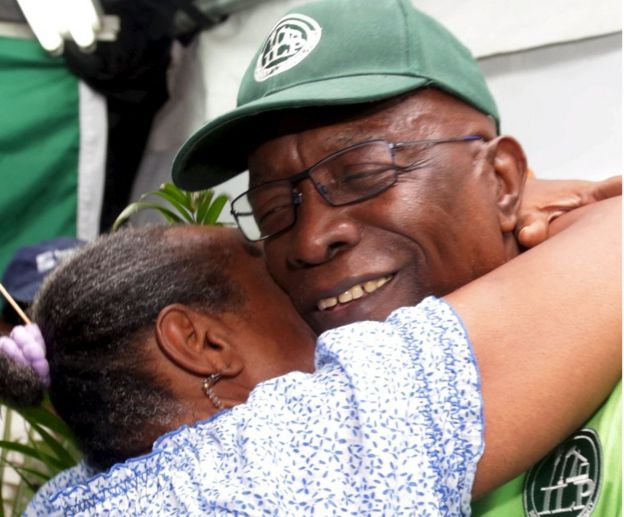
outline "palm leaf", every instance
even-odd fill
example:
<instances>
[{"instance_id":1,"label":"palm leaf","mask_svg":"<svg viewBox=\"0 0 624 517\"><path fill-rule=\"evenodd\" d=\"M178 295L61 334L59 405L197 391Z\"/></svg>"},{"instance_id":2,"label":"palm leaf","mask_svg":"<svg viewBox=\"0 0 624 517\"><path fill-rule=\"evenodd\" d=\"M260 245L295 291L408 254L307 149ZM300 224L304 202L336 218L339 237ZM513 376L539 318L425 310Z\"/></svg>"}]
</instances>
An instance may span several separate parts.
<instances>
[{"instance_id":1,"label":"palm leaf","mask_svg":"<svg viewBox=\"0 0 624 517\"><path fill-rule=\"evenodd\" d=\"M14 409L6 408L6 415L2 436L4 439L0 441L0 475L10 468L16 472L21 481L16 484L14 496L0 498L4 512L8 511L8 515L20 515L37 488L59 472L76 464L80 455L71 433L63 421L48 406L49 402L46 398L43 403L35 407ZM14 439L10 430L11 416L18 413L24 419L27 430L25 443ZM7 458L11 452L20 455L13 459Z\"/></svg>"},{"instance_id":2,"label":"palm leaf","mask_svg":"<svg viewBox=\"0 0 624 517\"><path fill-rule=\"evenodd\" d=\"M219 216L228 198L224 195L219 195L213 202L214 192L210 189L195 192L185 191L168 182L162 184L158 190L141 195L137 201L130 204L122 211L113 224L112 231L116 230L133 215L142 210L149 209L157 210L171 224L186 222L190 224L216 224ZM146 200L150 197L157 197L163 200L178 213L160 204Z\"/></svg>"},{"instance_id":3,"label":"palm leaf","mask_svg":"<svg viewBox=\"0 0 624 517\"><path fill-rule=\"evenodd\" d=\"M122 211L113 224L112 229L113 231L117 231L122 224L132 215L146 209L154 209L160 212L169 223L180 223L184 221L181 218L168 209L156 203L140 201L129 204L123 211Z\"/></svg>"},{"instance_id":4,"label":"palm leaf","mask_svg":"<svg viewBox=\"0 0 624 517\"><path fill-rule=\"evenodd\" d=\"M5 504L8 504L3 495L4 479L5 470L4 465L6 461L6 457L9 452L7 449L0 448L0 469L0 517L4 517L4 508ZM4 409L4 423L2 437L4 441L9 440L11 435L12 411L7 407L0 408L0 410Z\"/></svg>"},{"instance_id":5,"label":"palm leaf","mask_svg":"<svg viewBox=\"0 0 624 517\"><path fill-rule=\"evenodd\" d=\"M25 474L22 467L18 465L14 464L10 462L7 462L15 471L22 481L33 493L37 491L40 486L32 482ZM19 493L16 497L17 501L19 498Z\"/></svg>"},{"instance_id":6,"label":"palm leaf","mask_svg":"<svg viewBox=\"0 0 624 517\"><path fill-rule=\"evenodd\" d=\"M172 198L176 200L180 204L186 206L186 197L185 192L169 182L161 184L159 191L168 194Z\"/></svg>"},{"instance_id":7,"label":"palm leaf","mask_svg":"<svg viewBox=\"0 0 624 517\"><path fill-rule=\"evenodd\" d=\"M175 198L168 193L159 191L151 193L151 195L160 197L172 205L179 212L183 219L190 223L194 223L193 213L190 207L186 207Z\"/></svg>"},{"instance_id":8,"label":"palm leaf","mask_svg":"<svg viewBox=\"0 0 624 517\"><path fill-rule=\"evenodd\" d=\"M61 418L49 410L42 406L35 406L37 407L21 408L16 411L29 423L43 426L60 435L68 440L72 441L74 440L73 435L69 428Z\"/></svg>"},{"instance_id":9,"label":"palm leaf","mask_svg":"<svg viewBox=\"0 0 624 517\"><path fill-rule=\"evenodd\" d=\"M11 516L16 517L22 515L27 505L34 495L34 491L23 481L17 485L16 490L15 496L13 502L13 506Z\"/></svg>"},{"instance_id":10,"label":"palm leaf","mask_svg":"<svg viewBox=\"0 0 624 517\"><path fill-rule=\"evenodd\" d=\"M196 216L196 221L198 224L202 224L205 217L210 208L212 200L214 193L210 190L199 192L197 205Z\"/></svg>"},{"instance_id":11,"label":"palm leaf","mask_svg":"<svg viewBox=\"0 0 624 517\"><path fill-rule=\"evenodd\" d=\"M186 204L194 213L195 209L195 201L194 192L186 191L185 190Z\"/></svg>"},{"instance_id":12,"label":"palm leaf","mask_svg":"<svg viewBox=\"0 0 624 517\"><path fill-rule=\"evenodd\" d=\"M45 430L44 428L37 424L31 422L32 429L40 435L43 441L56 456L60 462L64 464L63 468L68 468L73 466L77 463L77 459L72 456L62 442L58 440Z\"/></svg>"},{"instance_id":13,"label":"palm leaf","mask_svg":"<svg viewBox=\"0 0 624 517\"><path fill-rule=\"evenodd\" d=\"M229 199L225 194L221 194L214 200L206 214L199 222L202 224L217 224L218 219L221 214L224 207L229 200Z\"/></svg>"},{"instance_id":14,"label":"palm leaf","mask_svg":"<svg viewBox=\"0 0 624 517\"><path fill-rule=\"evenodd\" d=\"M50 478L50 474L47 472L43 472L34 468L27 467L18 464L9 460L3 460L3 463L9 466L13 469L17 471L17 470L21 470L22 472L38 478L43 482L47 482Z\"/></svg>"},{"instance_id":15,"label":"palm leaf","mask_svg":"<svg viewBox=\"0 0 624 517\"><path fill-rule=\"evenodd\" d=\"M13 441L1 440L0 443L0 448L6 449L23 454L25 456L39 460L52 467L58 470L62 470L64 467L62 463L55 457L47 453L41 451L35 447Z\"/></svg>"}]
</instances>

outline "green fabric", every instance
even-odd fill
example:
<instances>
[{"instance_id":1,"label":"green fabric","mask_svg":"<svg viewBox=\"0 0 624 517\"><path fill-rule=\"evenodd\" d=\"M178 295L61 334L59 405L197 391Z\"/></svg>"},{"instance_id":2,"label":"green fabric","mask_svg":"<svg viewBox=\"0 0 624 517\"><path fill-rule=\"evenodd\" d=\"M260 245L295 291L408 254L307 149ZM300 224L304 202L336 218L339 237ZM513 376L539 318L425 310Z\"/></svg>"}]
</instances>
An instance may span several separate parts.
<instances>
[{"instance_id":1,"label":"green fabric","mask_svg":"<svg viewBox=\"0 0 624 517\"><path fill-rule=\"evenodd\" d=\"M252 60L241 82L236 109L219 117L202 128L183 146L174 163L173 178L177 185L188 190L196 190L212 186L246 169L246 149L262 128L257 125L257 115L283 109L355 104L386 99L427 86L434 86L451 94L498 120L498 111L477 63L466 48L449 32L432 18L413 8L410 0L377 0L369 2L358 0L323 0L296 7L278 22Z\"/></svg>"},{"instance_id":2,"label":"green fabric","mask_svg":"<svg viewBox=\"0 0 624 517\"><path fill-rule=\"evenodd\" d=\"M2 241L0 252L0 274L4 271L9 260L19 247L62 235L76 236L78 154L79 150L78 81L66 68L62 59L51 57L43 51L36 41L0 37L0 153L0 172L3 187L0 191L0 234Z\"/></svg>"},{"instance_id":3,"label":"green fabric","mask_svg":"<svg viewBox=\"0 0 624 517\"><path fill-rule=\"evenodd\" d=\"M602 449L602 457L603 463L601 484L593 513L582 514L586 517L611 517L621 515L622 505L621 495L622 487L622 470L621 447L622 430L621 413L621 382L602 407L587 423L584 428L594 430L598 435ZM474 517L523 517L528 516L524 509L523 496L526 472L472 505ZM579 515L581 511L556 512L559 517L567 517Z\"/></svg>"}]
</instances>

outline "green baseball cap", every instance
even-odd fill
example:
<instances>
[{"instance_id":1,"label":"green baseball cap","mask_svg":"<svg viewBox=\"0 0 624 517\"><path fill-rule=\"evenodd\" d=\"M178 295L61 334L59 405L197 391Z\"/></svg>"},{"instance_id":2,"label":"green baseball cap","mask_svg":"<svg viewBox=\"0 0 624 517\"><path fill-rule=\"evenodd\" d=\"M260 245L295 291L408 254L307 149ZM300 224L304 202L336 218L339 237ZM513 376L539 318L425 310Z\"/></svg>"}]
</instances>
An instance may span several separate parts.
<instances>
[{"instance_id":1,"label":"green baseball cap","mask_svg":"<svg viewBox=\"0 0 624 517\"><path fill-rule=\"evenodd\" d=\"M277 22L249 65L241 82L236 108L203 126L182 146L173 164L173 181L180 187L187 190L206 189L228 179L247 169L247 156L253 142L257 142L262 131L261 116L268 113L299 108L350 105L384 100L425 87L435 87L452 95L499 121L497 109L478 65L466 47L438 22L414 8L409 0L322 0L296 7Z\"/></svg>"}]
</instances>

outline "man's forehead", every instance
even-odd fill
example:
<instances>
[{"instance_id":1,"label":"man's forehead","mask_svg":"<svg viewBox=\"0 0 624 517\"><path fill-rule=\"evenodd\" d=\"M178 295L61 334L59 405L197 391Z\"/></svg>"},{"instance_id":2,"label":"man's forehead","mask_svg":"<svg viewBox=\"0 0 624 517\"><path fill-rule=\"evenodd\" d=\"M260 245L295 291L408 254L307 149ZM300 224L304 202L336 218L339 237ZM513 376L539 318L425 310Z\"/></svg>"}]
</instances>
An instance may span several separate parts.
<instances>
[{"instance_id":1,"label":"man's forehead","mask_svg":"<svg viewBox=\"0 0 624 517\"><path fill-rule=\"evenodd\" d=\"M281 110L266 114L261 125L269 139L285 135L331 126L341 126L347 139L350 131L356 138L359 132L371 130L368 126L390 127L408 122L413 123L424 117L430 120L446 120L449 114L461 112L465 115L472 114L478 116L484 115L459 99L435 88L426 88L381 101L344 106L329 106Z\"/></svg>"},{"instance_id":2,"label":"man's forehead","mask_svg":"<svg viewBox=\"0 0 624 517\"><path fill-rule=\"evenodd\" d=\"M443 104L447 95L433 93L434 103L430 101L428 89L380 102L341 107L328 107L312 109L286 110L272 114L266 126L271 137L262 142L250 154L249 167L251 187L282 175L280 157L284 159L284 154L289 143L297 142L298 150L304 153L314 147L315 161L340 149L362 142L378 139L386 139L390 140L428 138L437 133L443 134L443 130L436 131L431 127L444 124ZM293 174L300 171L289 171Z\"/></svg>"},{"instance_id":3,"label":"man's forehead","mask_svg":"<svg viewBox=\"0 0 624 517\"><path fill-rule=\"evenodd\" d=\"M361 142L384 138L387 133L387 128L376 126L364 122L359 124L350 124L346 125L336 124L306 129L302 129L295 133L277 136L262 144L252 152L248 162L250 187L287 175L288 176L300 172L300 170L283 170L286 166L286 159L295 149L299 157L315 155L314 162L304 163L298 168L302 170L325 157L339 150ZM314 138L314 144L306 133L308 131L320 131ZM294 146L288 143L296 139L298 143Z\"/></svg>"},{"instance_id":4,"label":"man's forehead","mask_svg":"<svg viewBox=\"0 0 624 517\"><path fill-rule=\"evenodd\" d=\"M327 150L331 152L351 145L370 140L377 139L381 136L378 134L386 128L377 126L370 123L362 122L362 124L342 127L337 130L334 135L328 135L324 138L322 143Z\"/></svg>"}]
</instances>

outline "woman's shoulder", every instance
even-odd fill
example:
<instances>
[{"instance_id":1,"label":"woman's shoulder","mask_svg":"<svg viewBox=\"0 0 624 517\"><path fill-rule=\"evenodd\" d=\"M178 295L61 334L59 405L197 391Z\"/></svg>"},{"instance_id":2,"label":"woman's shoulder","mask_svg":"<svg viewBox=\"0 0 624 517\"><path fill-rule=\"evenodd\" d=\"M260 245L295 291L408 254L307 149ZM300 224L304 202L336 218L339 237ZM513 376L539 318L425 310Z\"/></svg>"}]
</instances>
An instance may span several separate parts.
<instances>
[{"instance_id":1,"label":"woman's shoulder","mask_svg":"<svg viewBox=\"0 0 624 517\"><path fill-rule=\"evenodd\" d=\"M24 513L25 517L45 515L49 515L52 513L50 503L58 493L67 488L85 482L97 473L83 462L79 462L76 466L61 472L47 482L38 490L26 509Z\"/></svg>"}]
</instances>

